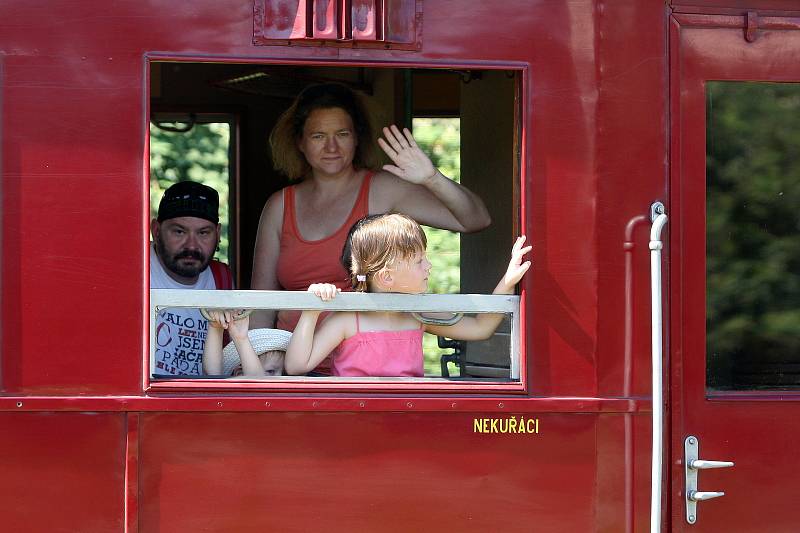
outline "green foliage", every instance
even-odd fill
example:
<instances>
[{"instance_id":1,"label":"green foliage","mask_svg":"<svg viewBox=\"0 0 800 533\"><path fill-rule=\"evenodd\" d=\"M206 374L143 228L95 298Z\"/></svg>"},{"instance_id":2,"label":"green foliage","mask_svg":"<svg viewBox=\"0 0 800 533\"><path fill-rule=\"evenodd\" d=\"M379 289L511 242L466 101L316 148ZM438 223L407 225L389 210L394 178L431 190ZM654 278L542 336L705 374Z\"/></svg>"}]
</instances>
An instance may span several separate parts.
<instances>
[{"instance_id":1,"label":"green foliage","mask_svg":"<svg viewBox=\"0 0 800 533\"><path fill-rule=\"evenodd\" d=\"M171 185L179 181L190 180L205 184L217 190L220 196L220 222L222 226L222 236L219 250L215 257L227 263L229 242L228 234L229 222L229 151L230 127L228 123L195 124L192 129L184 133L170 132L159 129L151 123L150 128L150 203L151 219L156 216L158 205L164 191Z\"/></svg>"},{"instance_id":2,"label":"green foliage","mask_svg":"<svg viewBox=\"0 0 800 533\"><path fill-rule=\"evenodd\" d=\"M751 372L764 362L797 363L800 347L800 221L797 208L800 202L800 89L797 84L718 82L708 82L707 149L707 340L710 384L724 388L735 387L739 374Z\"/></svg>"},{"instance_id":3,"label":"green foliage","mask_svg":"<svg viewBox=\"0 0 800 533\"><path fill-rule=\"evenodd\" d=\"M460 118L415 118L413 122L414 136L418 143L441 172L455 181L460 182ZM454 232L428 227L424 228L428 240L427 255L432 264L428 290L432 293L458 293L460 289L460 235ZM429 375L441 375L440 355L450 351L438 349L435 336L425 334L423 344L425 355L425 372ZM451 375L458 375L458 370L451 366Z\"/></svg>"}]
</instances>

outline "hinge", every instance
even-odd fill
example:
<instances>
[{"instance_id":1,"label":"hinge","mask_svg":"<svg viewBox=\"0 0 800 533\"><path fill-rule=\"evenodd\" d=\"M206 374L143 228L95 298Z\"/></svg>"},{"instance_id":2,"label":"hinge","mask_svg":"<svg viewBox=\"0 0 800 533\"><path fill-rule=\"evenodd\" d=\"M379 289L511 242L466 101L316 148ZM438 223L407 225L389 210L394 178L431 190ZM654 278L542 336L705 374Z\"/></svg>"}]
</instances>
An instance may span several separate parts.
<instances>
[{"instance_id":1,"label":"hinge","mask_svg":"<svg viewBox=\"0 0 800 533\"><path fill-rule=\"evenodd\" d=\"M746 41L751 43L756 41L758 37L759 21L759 17L757 12L753 11L748 11L746 17L746 25L744 35Z\"/></svg>"}]
</instances>

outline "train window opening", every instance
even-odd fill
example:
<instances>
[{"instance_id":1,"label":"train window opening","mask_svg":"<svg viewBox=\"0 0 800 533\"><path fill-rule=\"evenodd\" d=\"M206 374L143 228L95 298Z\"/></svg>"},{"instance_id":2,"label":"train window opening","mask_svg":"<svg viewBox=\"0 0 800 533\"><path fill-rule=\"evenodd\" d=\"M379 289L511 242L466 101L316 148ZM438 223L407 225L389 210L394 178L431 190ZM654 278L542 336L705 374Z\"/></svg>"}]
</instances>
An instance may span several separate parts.
<instances>
[{"instance_id":1,"label":"train window opening","mask_svg":"<svg viewBox=\"0 0 800 533\"><path fill-rule=\"evenodd\" d=\"M377 137L381 126L393 123L411 128L417 140L443 174L463 184L482 198L489 210L493 225L478 233L465 235L427 227L428 253L433 265L429 292L449 294L489 294L507 265L510 244L520 231L519 210L519 97L521 71L515 70L342 66L268 65L156 61L150 62L150 102L152 122L185 124L205 115L218 118L226 109L231 120L201 125L217 135L217 144L209 143L209 136L171 161L190 179L210 173L201 163L210 160L212 179L204 182L219 190L221 204L228 206L228 248L222 243L216 257L231 265L238 289L249 290L256 230L263 205L269 196L289 183L285 176L274 170L266 140L275 122L300 91L310 84L329 81L343 83L365 95ZM515 381L510 354L519 339L512 339L512 319L505 320L488 341L462 343L425 334L425 376L471 380L495 379ZM151 210L154 214L163 191L174 179L158 152L163 150L162 141L181 134L163 131L153 124L151 128ZM227 171L227 180L219 170L223 160L207 152L223 153L221 123L230 123ZM151 376L159 375L151 360Z\"/></svg>"},{"instance_id":2,"label":"train window opening","mask_svg":"<svg viewBox=\"0 0 800 533\"><path fill-rule=\"evenodd\" d=\"M709 391L796 390L800 387L800 215L796 209L800 199L800 83L787 83L709 81L706 85L706 174L706 345L706 384Z\"/></svg>"}]
</instances>

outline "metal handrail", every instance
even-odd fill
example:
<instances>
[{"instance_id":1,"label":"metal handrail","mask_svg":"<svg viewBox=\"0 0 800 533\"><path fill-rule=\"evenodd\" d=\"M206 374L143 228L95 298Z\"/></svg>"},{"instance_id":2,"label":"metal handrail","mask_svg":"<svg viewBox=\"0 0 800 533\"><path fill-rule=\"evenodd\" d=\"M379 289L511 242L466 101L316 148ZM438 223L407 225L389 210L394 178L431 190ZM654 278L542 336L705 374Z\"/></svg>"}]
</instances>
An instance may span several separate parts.
<instances>
[{"instance_id":1,"label":"metal handrail","mask_svg":"<svg viewBox=\"0 0 800 533\"><path fill-rule=\"evenodd\" d=\"M330 301L323 301L313 294L305 291L208 290L150 289L150 369L153 365L156 321L159 310L166 308L247 309L349 311L388 311L426 313L447 312L476 313L502 313L511 315L511 334L510 373L512 379L519 379L520 371L519 359L520 353L520 297L516 295L448 294L421 294L417 295L378 293L343 292Z\"/></svg>"},{"instance_id":2,"label":"metal handrail","mask_svg":"<svg viewBox=\"0 0 800 533\"><path fill-rule=\"evenodd\" d=\"M651 218L653 222L651 229L649 246L651 263L651 313L652 365L652 450L651 473L651 533L661 533L661 525L662 475L663 465L663 416L662 321L662 289L661 252L663 245L661 238L661 233L668 220L663 204L656 202L651 208Z\"/></svg>"}]
</instances>

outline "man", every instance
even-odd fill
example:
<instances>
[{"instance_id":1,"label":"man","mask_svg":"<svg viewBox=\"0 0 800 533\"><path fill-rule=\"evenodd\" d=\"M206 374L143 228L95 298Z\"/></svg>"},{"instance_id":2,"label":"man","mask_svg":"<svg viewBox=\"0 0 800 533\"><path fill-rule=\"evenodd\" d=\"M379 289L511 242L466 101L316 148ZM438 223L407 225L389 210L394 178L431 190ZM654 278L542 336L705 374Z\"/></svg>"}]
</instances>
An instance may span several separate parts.
<instances>
[{"instance_id":1,"label":"man","mask_svg":"<svg viewBox=\"0 0 800 533\"><path fill-rule=\"evenodd\" d=\"M220 241L220 227L218 215L219 196L214 189L196 182L184 181L173 185L166 190L159 205L157 218L151 221L150 229L153 241L150 250L150 287L157 289L190 289L199 290L232 289L232 278L228 266L212 259ZM197 309L175 308L162 310L156 319L154 373L161 376L178 375L203 375L202 357L208 324Z\"/></svg>"}]
</instances>

